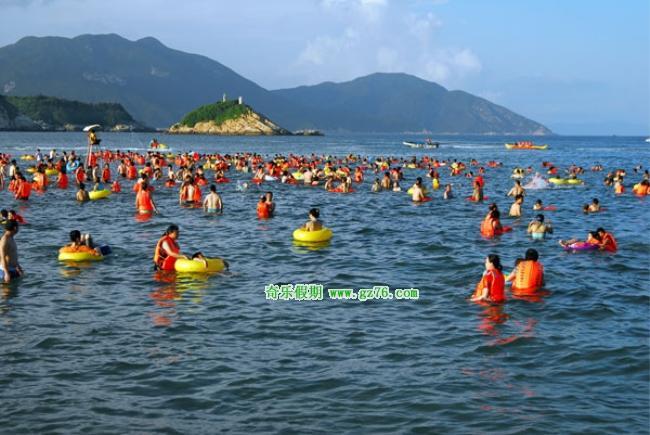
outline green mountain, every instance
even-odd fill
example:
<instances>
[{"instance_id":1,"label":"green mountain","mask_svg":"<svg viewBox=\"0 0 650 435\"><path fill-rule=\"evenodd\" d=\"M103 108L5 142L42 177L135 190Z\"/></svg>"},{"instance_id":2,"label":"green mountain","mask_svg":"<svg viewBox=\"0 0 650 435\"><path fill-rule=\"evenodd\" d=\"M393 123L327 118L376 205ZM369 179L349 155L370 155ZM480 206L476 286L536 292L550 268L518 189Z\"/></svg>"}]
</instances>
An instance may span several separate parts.
<instances>
[{"instance_id":1,"label":"green mountain","mask_svg":"<svg viewBox=\"0 0 650 435\"><path fill-rule=\"evenodd\" d=\"M0 96L0 129L11 130L79 130L86 125L97 123L108 129L142 130L148 129L136 121L130 115L119 103L103 103L91 104L45 96L25 97L10 96L6 97Z\"/></svg>"},{"instance_id":2,"label":"green mountain","mask_svg":"<svg viewBox=\"0 0 650 435\"><path fill-rule=\"evenodd\" d=\"M220 100L224 93L231 98L242 96L246 102L278 123L292 130L305 129L394 132L421 131L456 133L513 133L518 134L551 133L546 128L490 102L461 91L449 91L436 84L403 74L375 74L344 83L330 83L273 91L266 90L223 65L206 57L170 49L151 37L133 41L111 34L107 35L83 35L71 39L58 37L26 37L13 44L0 48L0 95L22 96L45 95L87 102L118 102L137 119L152 127L165 127L177 121L196 107Z\"/></svg>"},{"instance_id":3,"label":"green mountain","mask_svg":"<svg viewBox=\"0 0 650 435\"><path fill-rule=\"evenodd\" d=\"M289 131L278 126L264 116L257 113L248 105L233 100L219 102L202 106L185 115L180 122L170 127L169 133L182 134L241 135L291 135Z\"/></svg>"},{"instance_id":4,"label":"green mountain","mask_svg":"<svg viewBox=\"0 0 650 435\"><path fill-rule=\"evenodd\" d=\"M550 130L538 123L516 114L503 107L463 91L450 91L435 83L402 73L377 73L343 83L328 82L313 86L303 86L291 89L275 90L275 94L310 109L318 110L325 115L318 119L318 127L325 130L392 132L410 131L415 132L482 134L550 134Z\"/></svg>"}]
</instances>

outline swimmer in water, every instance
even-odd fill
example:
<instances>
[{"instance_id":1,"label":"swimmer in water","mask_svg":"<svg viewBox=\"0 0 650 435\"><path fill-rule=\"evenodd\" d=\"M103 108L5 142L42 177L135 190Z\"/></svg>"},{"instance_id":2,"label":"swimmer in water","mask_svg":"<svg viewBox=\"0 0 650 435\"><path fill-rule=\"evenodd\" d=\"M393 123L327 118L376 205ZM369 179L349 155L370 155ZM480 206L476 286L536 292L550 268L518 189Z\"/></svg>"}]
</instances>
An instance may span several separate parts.
<instances>
[{"instance_id":1,"label":"swimmer in water","mask_svg":"<svg viewBox=\"0 0 650 435\"><path fill-rule=\"evenodd\" d=\"M530 222L527 229L527 233L530 234L534 238L544 238L546 233L552 233L553 229L550 222L545 223L545 218L543 214L538 214L534 220Z\"/></svg>"},{"instance_id":2,"label":"swimmer in water","mask_svg":"<svg viewBox=\"0 0 650 435\"><path fill-rule=\"evenodd\" d=\"M320 231L323 227L322 222L319 220L320 212L318 208L313 208L309 210L308 215L309 221L305 223L302 228L306 231Z\"/></svg>"},{"instance_id":3,"label":"swimmer in water","mask_svg":"<svg viewBox=\"0 0 650 435\"><path fill-rule=\"evenodd\" d=\"M559 244L563 247L571 247L571 245L578 244L582 247L589 245L596 246L600 245L602 242L598 233L594 231L590 231L587 235L586 241L582 242L577 239L559 240Z\"/></svg>"},{"instance_id":4,"label":"swimmer in water","mask_svg":"<svg viewBox=\"0 0 650 435\"><path fill-rule=\"evenodd\" d=\"M593 198L592 202L588 207L590 213L593 213L601 211L601 207L600 206L599 201L597 198Z\"/></svg>"},{"instance_id":5,"label":"swimmer in water","mask_svg":"<svg viewBox=\"0 0 650 435\"><path fill-rule=\"evenodd\" d=\"M525 195L525 191L521 185L521 184L520 180L514 180L514 185L507 194L507 196L511 196L515 197L518 195Z\"/></svg>"},{"instance_id":6,"label":"swimmer in water","mask_svg":"<svg viewBox=\"0 0 650 435\"><path fill-rule=\"evenodd\" d=\"M209 189L209 193L206 196L203 202L203 207L205 212L210 213L217 213L221 214L223 211L223 206L221 198L218 194L215 185L211 184Z\"/></svg>"},{"instance_id":7,"label":"swimmer in water","mask_svg":"<svg viewBox=\"0 0 650 435\"><path fill-rule=\"evenodd\" d=\"M422 187L422 178L418 176L415 183L412 187L412 200L415 202L422 202L424 199L424 193Z\"/></svg>"},{"instance_id":8,"label":"swimmer in water","mask_svg":"<svg viewBox=\"0 0 650 435\"><path fill-rule=\"evenodd\" d=\"M79 189L77 193L76 194L76 200L80 202L86 202L90 200L88 192L85 190L85 186L84 183L79 183Z\"/></svg>"},{"instance_id":9,"label":"swimmer in water","mask_svg":"<svg viewBox=\"0 0 650 435\"><path fill-rule=\"evenodd\" d=\"M95 248L90 234L84 234L83 236L79 230L74 230L69 233L70 243L60 249L60 252L65 253L88 253L94 255L102 255L101 249L99 247Z\"/></svg>"},{"instance_id":10,"label":"swimmer in water","mask_svg":"<svg viewBox=\"0 0 650 435\"><path fill-rule=\"evenodd\" d=\"M533 207L534 212L535 211L540 211L544 209L543 204L541 199L537 199Z\"/></svg>"},{"instance_id":11,"label":"swimmer in water","mask_svg":"<svg viewBox=\"0 0 650 435\"><path fill-rule=\"evenodd\" d=\"M443 199L447 200L453 198L452 186L451 184L447 184L446 183L445 188L443 195Z\"/></svg>"},{"instance_id":12,"label":"swimmer in water","mask_svg":"<svg viewBox=\"0 0 650 435\"><path fill-rule=\"evenodd\" d=\"M273 200L273 193L269 191L265 193L265 195L266 203L269 209L269 213L270 217L273 217L275 212L275 207L276 205Z\"/></svg>"},{"instance_id":13,"label":"swimmer in water","mask_svg":"<svg viewBox=\"0 0 650 435\"><path fill-rule=\"evenodd\" d=\"M509 212L509 216L512 217L521 217L521 203L522 205L524 199L523 195L519 195L515 196L514 201L510 208Z\"/></svg>"}]
</instances>

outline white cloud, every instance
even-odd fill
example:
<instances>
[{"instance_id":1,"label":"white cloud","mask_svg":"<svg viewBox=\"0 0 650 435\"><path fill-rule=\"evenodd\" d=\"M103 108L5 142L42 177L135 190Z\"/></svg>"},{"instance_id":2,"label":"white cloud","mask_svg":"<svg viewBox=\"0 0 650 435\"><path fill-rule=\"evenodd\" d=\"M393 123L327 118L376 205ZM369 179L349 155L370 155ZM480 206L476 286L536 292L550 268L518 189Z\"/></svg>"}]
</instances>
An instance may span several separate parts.
<instances>
[{"instance_id":1,"label":"white cloud","mask_svg":"<svg viewBox=\"0 0 650 435\"><path fill-rule=\"evenodd\" d=\"M315 36L306 42L293 65L292 73L304 76L301 81L312 84L327 80L342 81L379 71L386 72L406 72L448 86L460 85L463 78L479 73L483 67L477 54L467 47L444 47L438 41L444 25L438 16L429 9L418 12L413 8L406 7L409 3L384 0L322 0L323 21L330 22L327 33Z\"/></svg>"}]
</instances>

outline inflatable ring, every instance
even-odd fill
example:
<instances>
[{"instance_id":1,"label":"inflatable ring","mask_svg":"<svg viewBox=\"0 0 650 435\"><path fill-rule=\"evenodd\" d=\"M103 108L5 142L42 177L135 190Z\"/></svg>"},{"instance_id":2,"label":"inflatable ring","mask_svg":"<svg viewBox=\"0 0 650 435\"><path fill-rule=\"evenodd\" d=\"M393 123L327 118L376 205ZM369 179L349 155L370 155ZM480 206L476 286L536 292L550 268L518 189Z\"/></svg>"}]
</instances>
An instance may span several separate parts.
<instances>
[{"instance_id":1,"label":"inflatable ring","mask_svg":"<svg viewBox=\"0 0 650 435\"><path fill-rule=\"evenodd\" d=\"M35 156L29 155L21 155L20 159L23 160L35 160Z\"/></svg>"},{"instance_id":2,"label":"inflatable ring","mask_svg":"<svg viewBox=\"0 0 650 435\"><path fill-rule=\"evenodd\" d=\"M301 228L296 229L293 233L293 238L298 241L305 242L323 242L327 241L331 239L333 235L331 229L324 227L320 230L316 231L307 231Z\"/></svg>"},{"instance_id":3,"label":"inflatable ring","mask_svg":"<svg viewBox=\"0 0 650 435\"><path fill-rule=\"evenodd\" d=\"M583 180L579 179L569 179L565 182L568 184L572 184L574 185L579 184L583 184Z\"/></svg>"},{"instance_id":4,"label":"inflatable ring","mask_svg":"<svg viewBox=\"0 0 650 435\"><path fill-rule=\"evenodd\" d=\"M225 262L220 258L211 258L207 259L207 268L201 261L179 258L174 262L174 268L176 272L191 273L201 273L220 272L226 268Z\"/></svg>"},{"instance_id":5,"label":"inflatable ring","mask_svg":"<svg viewBox=\"0 0 650 435\"><path fill-rule=\"evenodd\" d=\"M79 162L78 161L74 161L74 162L66 164L66 167L67 173L71 173L75 171L79 166Z\"/></svg>"},{"instance_id":6,"label":"inflatable ring","mask_svg":"<svg viewBox=\"0 0 650 435\"><path fill-rule=\"evenodd\" d=\"M54 176L58 175L59 171L57 169L53 168L48 168L45 170L45 174L48 176Z\"/></svg>"},{"instance_id":7,"label":"inflatable ring","mask_svg":"<svg viewBox=\"0 0 650 435\"><path fill-rule=\"evenodd\" d=\"M108 197L111 193L111 191L106 189L102 190L96 191L91 191L88 193L90 201L91 200L96 200Z\"/></svg>"},{"instance_id":8,"label":"inflatable ring","mask_svg":"<svg viewBox=\"0 0 650 435\"><path fill-rule=\"evenodd\" d=\"M536 233L534 232L530 234L533 240L541 240L545 239L545 232L539 233L540 232Z\"/></svg>"},{"instance_id":9,"label":"inflatable ring","mask_svg":"<svg viewBox=\"0 0 650 435\"><path fill-rule=\"evenodd\" d=\"M32 174L36 173L36 167L28 167L26 170L26 172Z\"/></svg>"},{"instance_id":10,"label":"inflatable ring","mask_svg":"<svg viewBox=\"0 0 650 435\"><path fill-rule=\"evenodd\" d=\"M598 249L598 245L584 242L576 242L567 246L563 246L564 251L589 251Z\"/></svg>"},{"instance_id":11,"label":"inflatable ring","mask_svg":"<svg viewBox=\"0 0 650 435\"><path fill-rule=\"evenodd\" d=\"M100 261L104 259L104 256L90 253L88 252L59 252L58 259L60 261L74 261L78 262L95 261Z\"/></svg>"}]
</instances>

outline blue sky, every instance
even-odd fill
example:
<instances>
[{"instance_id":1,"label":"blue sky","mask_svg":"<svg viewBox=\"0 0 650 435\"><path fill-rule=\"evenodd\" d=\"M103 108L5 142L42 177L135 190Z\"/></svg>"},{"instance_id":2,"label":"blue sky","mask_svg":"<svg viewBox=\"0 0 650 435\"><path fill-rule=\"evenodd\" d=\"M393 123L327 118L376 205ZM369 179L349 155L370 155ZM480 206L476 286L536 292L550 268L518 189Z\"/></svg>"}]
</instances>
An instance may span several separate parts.
<instances>
[{"instance_id":1,"label":"blue sky","mask_svg":"<svg viewBox=\"0 0 650 435\"><path fill-rule=\"evenodd\" d=\"M650 134L650 2L646 0L564 0L265 0L253 1L183 0L0 0L0 46L10 44L27 35L74 36L85 33L117 33L132 40L153 35L169 47L209 56L270 90L326 81L345 81L377 71L409 73L441 84L450 89L461 89L484 97L544 124L560 134Z\"/></svg>"}]
</instances>

